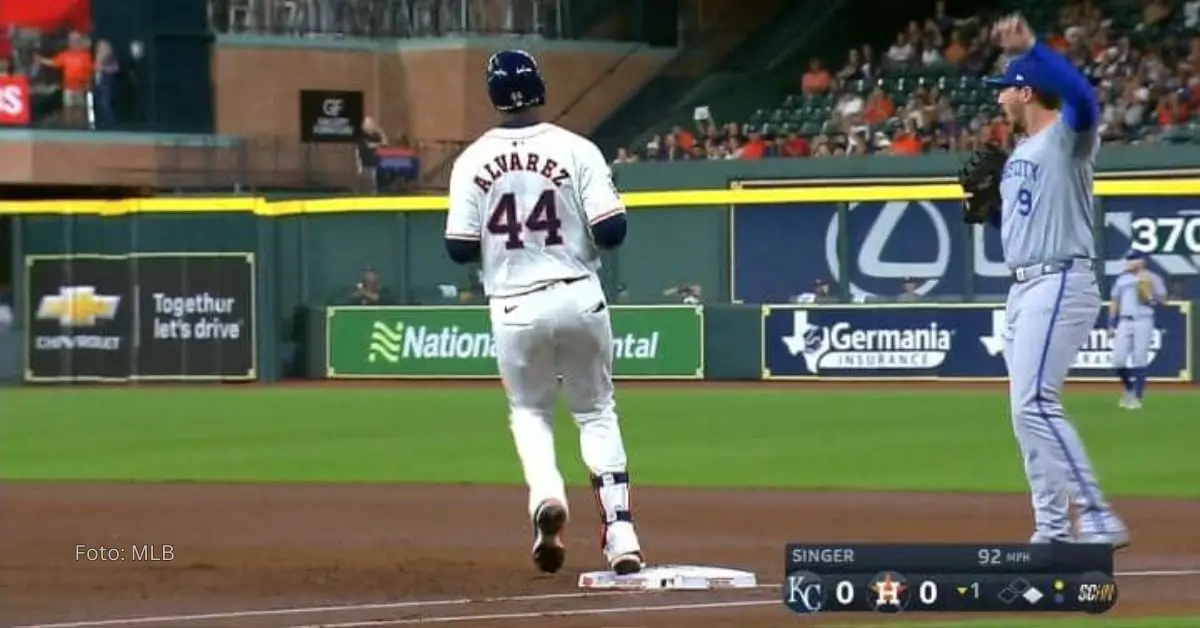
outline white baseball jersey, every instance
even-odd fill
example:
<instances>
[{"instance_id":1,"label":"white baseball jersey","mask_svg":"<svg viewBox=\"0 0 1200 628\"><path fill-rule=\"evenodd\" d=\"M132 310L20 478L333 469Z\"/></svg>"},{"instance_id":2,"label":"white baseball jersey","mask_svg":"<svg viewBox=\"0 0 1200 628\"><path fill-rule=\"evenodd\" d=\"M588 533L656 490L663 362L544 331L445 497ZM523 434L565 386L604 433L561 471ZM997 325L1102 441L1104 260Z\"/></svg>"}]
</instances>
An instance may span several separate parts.
<instances>
[{"instance_id":1,"label":"white baseball jersey","mask_svg":"<svg viewBox=\"0 0 1200 628\"><path fill-rule=\"evenodd\" d=\"M484 291L489 297L510 296L527 292L554 281L594 275L600 268L599 250L592 240L590 226L625 210L612 179L612 173L600 150L589 140L549 122L520 128L497 127L485 133L458 157L452 169L445 238L480 241Z\"/></svg>"}]
</instances>

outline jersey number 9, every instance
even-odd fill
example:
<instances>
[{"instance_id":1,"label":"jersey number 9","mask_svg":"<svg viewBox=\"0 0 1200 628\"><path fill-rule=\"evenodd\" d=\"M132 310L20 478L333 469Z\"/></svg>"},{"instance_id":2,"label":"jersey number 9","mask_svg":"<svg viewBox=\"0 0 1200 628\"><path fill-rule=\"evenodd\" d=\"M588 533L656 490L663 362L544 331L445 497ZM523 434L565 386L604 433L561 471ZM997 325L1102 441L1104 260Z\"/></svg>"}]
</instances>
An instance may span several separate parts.
<instances>
[{"instance_id":1,"label":"jersey number 9","mask_svg":"<svg viewBox=\"0 0 1200 628\"><path fill-rule=\"evenodd\" d=\"M505 248L511 250L524 249L524 231L545 232L544 246L555 246L564 243L559 231L562 224L557 214L555 190L548 190L542 192L524 222L520 220L517 204L516 195L512 193L505 193L498 200L488 220L487 227L489 233L505 237Z\"/></svg>"},{"instance_id":2,"label":"jersey number 9","mask_svg":"<svg viewBox=\"0 0 1200 628\"><path fill-rule=\"evenodd\" d=\"M1032 191L1026 188L1019 188L1017 195L1017 206L1016 210L1019 215L1023 216L1027 216L1031 214L1033 210L1033 196Z\"/></svg>"}]
</instances>

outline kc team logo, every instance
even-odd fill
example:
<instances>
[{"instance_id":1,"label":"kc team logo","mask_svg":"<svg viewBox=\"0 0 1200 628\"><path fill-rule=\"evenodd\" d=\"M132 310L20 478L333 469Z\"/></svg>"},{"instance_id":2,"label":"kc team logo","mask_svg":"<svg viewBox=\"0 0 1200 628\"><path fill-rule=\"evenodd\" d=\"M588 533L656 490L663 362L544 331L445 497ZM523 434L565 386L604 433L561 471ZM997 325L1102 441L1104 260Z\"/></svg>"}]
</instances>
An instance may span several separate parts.
<instances>
[{"instance_id":1,"label":"kc team logo","mask_svg":"<svg viewBox=\"0 0 1200 628\"><path fill-rule=\"evenodd\" d=\"M934 370L942 365L953 346L953 331L942 329L935 320L921 327L898 327L858 328L845 319L829 325L810 324L810 311L799 309L793 312L792 334L781 339L791 356L801 356L810 374L817 374L824 370Z\"/></svg>"},{"instance_id":2,"label":"kc team logo","mask_svg":"<svg viewBox=\"0 0 1200 628\"><path fill-rule=\"evenodd\" d=\"M1112 357L1114 340L1103 323L1098 321L1095 327L1091 330L1085 343L1081 348L1072 365L1071 369L1112 371L1113 367ZM992 323L991 335L981 337L980 341L985 348L989 356L996 357L1003 355L1005 342L1003 336L1006 325L1006 318L1004 310L994 310L991 315ZM1149 349L1147 366L1154 363L1155 358L1162 349L1166 330L1162 328L1155 328Z\"/></svg>"}]
</instances>

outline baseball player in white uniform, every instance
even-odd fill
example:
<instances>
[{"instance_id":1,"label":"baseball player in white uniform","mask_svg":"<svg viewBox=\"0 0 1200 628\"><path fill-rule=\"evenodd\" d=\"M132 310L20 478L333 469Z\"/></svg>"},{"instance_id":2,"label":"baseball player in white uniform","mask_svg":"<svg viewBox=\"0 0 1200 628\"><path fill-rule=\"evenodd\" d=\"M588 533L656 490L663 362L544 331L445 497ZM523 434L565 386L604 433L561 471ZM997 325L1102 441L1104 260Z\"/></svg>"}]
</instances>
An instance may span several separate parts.
<instances>
[{"instance_id":1,"label":"baseball player in white uniform","mask_svg":"<svg viewBox=\"0 0 1200 628\"><path fill-rule=\"evenodd\" d=\"M534 57L523 51L509 49L490 56L486 70L489 97L505 121L482 135L459 156L452 169L445 237L448 254L457 263L481 262L501 378L508 398L510 427L529 490L529 511L535 533L533 560L541 572L556 573L566 560L562 533L569 515L564 482L555 458L553 423L559 388L565 389L570 409L580 431L580 447L602 515L604 555L612 571L622 575L637 573L645 564L633 523L626 455L615 406L612 378L613 345L609 309L598 275L600 249L614 249L622 243L627 229L625 211L605 158L592 142L560 127L539 121L536 113L545 102L545 85Z\"/></svg>"}]
</instances>

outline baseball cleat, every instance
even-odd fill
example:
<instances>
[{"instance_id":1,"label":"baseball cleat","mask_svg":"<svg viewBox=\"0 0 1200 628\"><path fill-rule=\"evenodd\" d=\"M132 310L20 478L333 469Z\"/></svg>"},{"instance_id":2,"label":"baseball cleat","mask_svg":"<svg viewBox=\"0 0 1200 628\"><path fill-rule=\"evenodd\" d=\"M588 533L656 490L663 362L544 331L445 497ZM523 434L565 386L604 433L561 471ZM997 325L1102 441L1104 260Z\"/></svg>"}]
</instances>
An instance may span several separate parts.
<instances>
[{"instance_id":1,"label":"baseball cleat","mask_svg":"<svg viewBox=\"0 0 1200 628\"><path fill-rule=\"evenodd\" d=\"M560 570L565 561L565 546L561 537L561 533L567 523L567 511L563 504L555 500L547 500L540 504L534 515L535 539L532 551L532 557L539 570L545 573L555 573Z\"/></svg>"},{"instance_id":2,"label":"baseball cleat","mask_svg":"<svg viewBox=\"0 0 1200 628\"><path fill-rule=\"evenodd\" d=\"M621 555L613 559L610 563L612 570L618 575L630 575L640 572L644 566L643 556L637 552L629 552Z\"/></svg>"},{"instance_id":3,"label":"baseball cleat","mask_svg":"<svg viewBox=\"0 0 1200 628\"><path fill-rule=\"evenodd\" d=\"M1141 402L1135 395L1127 394L1120 399L1119 405L1121 408L1134 410L1135 409L1141 409Z\"/></svg>"},{"instance_id":4,"label":"baseball cleat","mask_svg":"<svg viewBox=\"0 0 1200 628\"><path fill-rule=\"evenodd\" d=\"M1076 542L1080 543L1095 544L1103 544L1112 545L1114 551L1124 549L1130 545L1130 536L1127 531L1121 531L1119 532L1097 532L1080 534Z\"/></svg>"}]
</instances>

